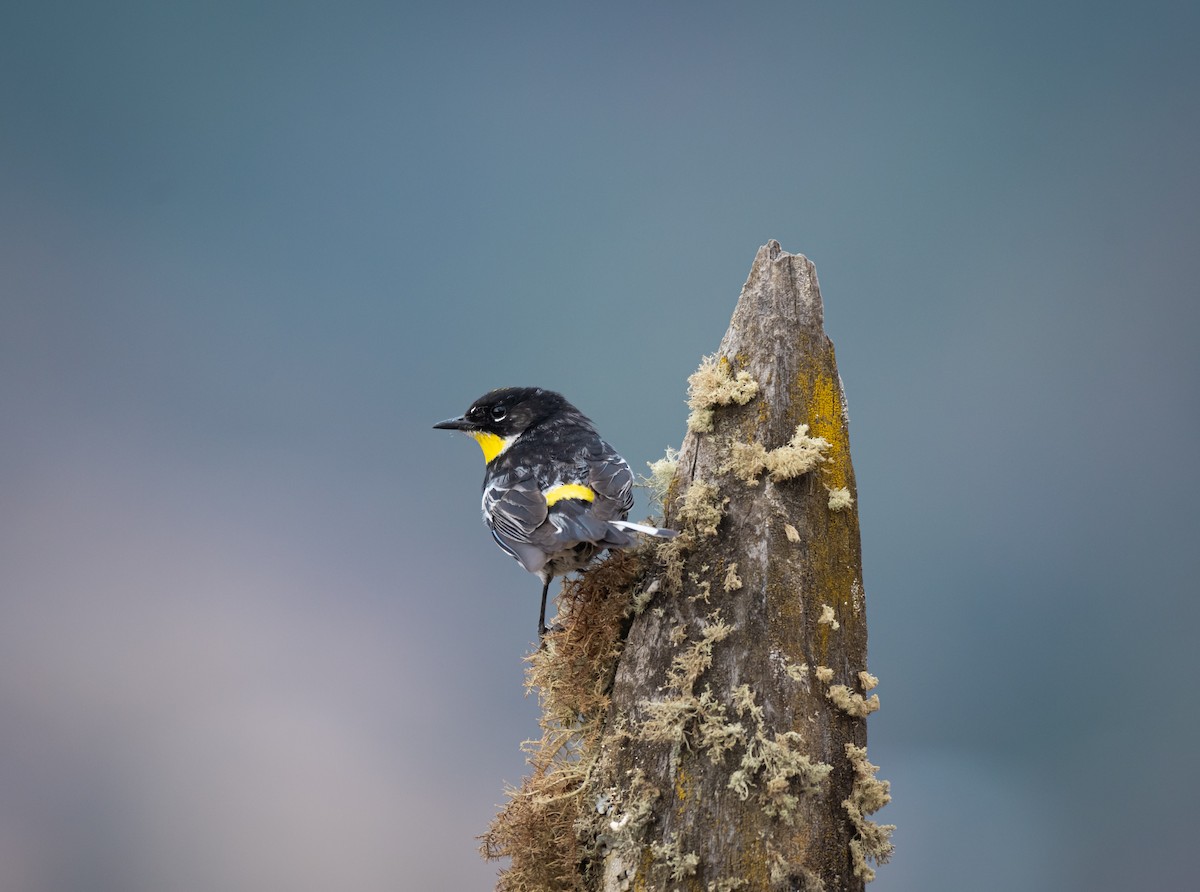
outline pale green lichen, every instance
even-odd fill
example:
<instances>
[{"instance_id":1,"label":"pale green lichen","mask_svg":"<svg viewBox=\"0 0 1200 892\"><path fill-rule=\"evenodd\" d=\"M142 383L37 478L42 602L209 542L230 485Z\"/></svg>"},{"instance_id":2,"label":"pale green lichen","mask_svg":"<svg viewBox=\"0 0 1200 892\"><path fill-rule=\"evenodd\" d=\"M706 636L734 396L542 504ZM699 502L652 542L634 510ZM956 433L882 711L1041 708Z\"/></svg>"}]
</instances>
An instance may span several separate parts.
<instances>
[{"instance_id":1,"label":"pale green lichen","mask_svg":"<svg viewBox=\"0 0 1200 892\"><path fill-rule=\"evenodd\" d=\"M735 442L730 445L730 456L722 469L733 474L748 485L754 485L763 471L767 471L774 482L795 478L811 471L824 459L824 454L830 444L825 438L808 436L808 424L800 424L787 444L772 450L757 442L743 443Z\"/></svg>"},{"instance_id":2,"label":"pale green lichen","mask_svg":"<svg viewBox=\"0 0 1200 892\"><path fill-rule=\"evenodd\" d=\"M854 500L850 493L849 489L845 487L829 489L828 508L832 511L838 511L846 509L853 505Z\"/></svg>"},{"instance_id":3,"label":"pale green lichen","mask_svg":"<svg viewBox=\"0 0 1200 892\"><path fill-rule=\"evenodd\" d=\"M731 691L734 707L741 716L749 715L752 720L759 724L763 723L764 713L763 707L756 704L755 695L748 684L744 684Z\"/></svg>"},{"instance_id":4,"label":"pale green lichen","mask_svg":"<svg viewBox=\"0 0 1200 892\"><path fill-rule=\"evenodd\" d=\"M869 692L878 685L879 679L864 669L858 673L858 677L863 690Z\"/></svg>"},{"instance_id":5,"label":"pale green lichen","mask_svg":"<svg viewBox=\"0 0 1200 892\"><path fill-rule=\"evenodd\" d=\"M714 646L732 634L734 628L723 620L718 610L708 616L697 638L687 643L674 655L663 685L666 696L656 701L643 701L638 705L645 718L638 725L636 734L646 741L670 744L675 754L684 749L707 755L712 764L718 764L740 749L741 755L726 782L727 788L744 801L753 797L765 815L794 827L800 816L802 797L819 793L833 768L806 755L807 743L800 731L769 731L766 726L766 711L749 684L741 684L730 690L728 703L722 701L708 683L698 692L702 676L712 667ZM653 857L653 870L677 883L692 875L700 863L685 852L676 835L660 843L651 843L647 850ZM713 889L739 889L745 879L714 879L707 886ZM777 866L782 876L792 878L798 869L779 856ZM809 667L789 665L786 669L799 681ZM680 626L673 627L671 638L679 646Z\"/></svg>"},{"instance_id":6,"label":"pale green lichen","mask_svg":"<svg viewBox=\"0 0 1200 892\"><path fill-rule=\"evenodd\" d=\"M830 764L812 761L803 751L805 743L803 736L797 731L777 732L769 738L765 732L763 708L756 704L755 696L747 684L733 690L734 708L740 717L750 722L753 732L746 738L746 749L737 769L731 773L727 785L744 801L756 790L765 815L778 818L790 824L796 820L800 796L817 792L831 770Z\"/></svg>"},{"instance_id":7,"label":"pale green lichen","mask_svg":"<svg viewBox=\"0 0 1200 892\"><path fill-rule=\"evenodd\" d=\"M824 453L829 447L829 442L825 438L808 436L808 425L800 424L789 443L768 453L767 470L776 482L796 477L809 472L824 460Z\"/></svg>"},{"instance_id":8,"label":"pale green lichen","mask_svg":"<svg viewBox=\"0 0 1200 892\"><path fill-rule=\"evenodd\" d=\"M674 594L680 593L684 579L685 556L701 539L716 536L729 498L721 496L718 486L704 481L696 480L691 483L681 498L677 499L678 508L674 519L681 529L680 535L667 540L657 540L656 551L658 562L663 566L663 581L667 592Z\"/></svg>"},{"instance_id":9,"label":"pale green lichen","mask_svg":"<svg viewBox=\"0 0 1200 892\"><path fill-rule=\"evenodd\" d=\"M658 539L655 546L657 559L663 570L662 576L666 591L672 594L678 594L683 586L685 562L685 555L695 547L700 539L716 536L729 498L722 496L718 485L700 480L696 480L689 484L682 497L672 499L672 507L677 506L672 519L673 524L680 528L680 534L670 539Z\"/></svg>"},{"instance_id":10,"label":"pale green lichen","mask_svg":"<svg viewBox=\"0 0 1200 892\"><path fill-rule=\"evenodd\" d=\"M786 889L790 892L826 892L826 887L820 876L802 864L792 864L768 842L766 847L771 889Z\"/></svg>"},{"instance_id":11,"label":"pale green lichen","mask_svg":"<svg viewBox=\"0 0 1200 892\"><path fill-rule=\"evenodd\" d=\"M628 783L623 787L612 787L607 792L608 806L603 812L603 816L608 818L608 833L604 840L606 845L622 849L631 856L635 841L641 838L644 829L652 821L654 806L662 792L648 781L642 768L633 768L628 775Z\"/></svg>"},{"instance_id":12,"label":"pale green lichen","mask_svg":"<svg viewBox=\"0 0 1200 892\"><path fill-rule=\"evenodd\" d=\"M664 506L678 468L679 454L677 450L671 447L667 447L663 458L653 462L646 462L651 474L647 477L642 477L639 482L644 486L649 489L652 502L660 506Z\"/></svg>"},{"instance_id":13,"label":"pale green lichen","mask_svg":"<svg viewBox=\"0 0 1200 892\"><path fill-rule=\"evenodd\" d=\"M720 618L720 611L714 611L702 628L700 637L675 655L667 671L664 688L670 693L659 701L643 701L640 705L646 716L637 733L650 742L666 742L678 747L685 745L706 752L713 763L719 762L727 752L744 739L744 730L740 724L728 722L726 707L707 685L698 695L695 690L698 680L712 665L714 645L728 637L734 628ZM678 645L683 643L683 637L672 634L672 641L679 637Z\"/></svg>"},{"instance_id":14,"label":"pale green lichen","mask_svg":"<svg viewBox=\"0 0 1200 892\"><path fill-rule=\"evenodd\" d=\"M725 622L718 609L708 616L701 630L700 639L674 657L666 677L667 684L682 691L690 691L698 679L712 664L712 654L714 645L726 639L734 630L733 626Z\"/></svg>"},{"instance_id":15,"label":"pale green lichen","mask_svg":"<svg viewBox=\"0 0 1200 892\"><path fill-rule=\"evenodd\" d=\"M653 857L665 867L672 881L677 882L695 874L700 862L699 856L693 852L684 852L678 833L673 833L670 838L666 839L661 843L653 842L650 847Z\"/></svg>"},{"instance_id":16,"label":"pale green lichen","mask_svg":"<svg viewBox=\"0 0 1200 892\"><path fill-rule=\"evenodd\" d=\"M876 693L865 699L861 694L851 691L847 685L838 684L829 686L826 694L827 698L836 706L851 717L864 718L881 707L879 697Z\"/></svg>"},{"instance_id":17,"label":"pale green lichen","mask_svg":"<svg viewBox=\"0 0 1200 892\"><path fill-rule=\"evenodd\" d=\"M695 532L699 537L715 537L724 512L724 507L729 501L727 497L721 497L718 486L702 481L694 481L688 488L682 499L678 515L681 522L687 530Z\"/></svg>"},{"instance_id":18,"label":"pale green lichen","mask_svg":"<svg viewBox=\"0 0 1200 892\"><path fill-rule=\"evenodd\" d=\"M784 528L786 536L789 542L796 543L800 542L800 535L797 529L789 523L785 523Z\"/></svg>"},{"instance_id":19,"label":"pale green lichen","mask_svg":"<svg viewBox=\"0 0 1200 892\"><path fill-rule=\"evenodd\" d=\"M823 666L818 666L814 673L819 682L829 683L834 677L834 673L831 668Z\"/></svg>"},{"instance_id":20,"label":"pale green lichen","mask_svg":"<svg viewBox=\"0 0 1200 892\"><path fill-rule=\"evenodd\" d=\"M690 432L703 433L710 433L714 428L714 413L711 407L693 409L687 420L687 427Z\"/></svg>"},{"instance_id":21,"label":"pale green lichen","mask_svg":"<svg viewBox=\"0 0 1200 892\"><path fill-rule=\"evenodd\" d=\"M884 864L895 850L890 840L896 825L880 825L866 817L876 812L890 801L890 783L878 780L875 774L879 767L867 761L865 748L846 743L845 752L854 771L854 780L850 795L842 804L855 828L856 836L850 843L854 874L865 882L871 882L877 875L868 862L873 862L877 865Z\"/></svg>"},{"instance_id":22,"label":"pale green lichen","mask_svg":"<svg viewBox=\"0 0 1200 892\"><path fill-rule=\"evenodd\" d=\"M739 725L728 723L726 707L715 696L707 685L699 695L670 695L659 701L647 701L642 705L647 717L640 727L639 735L647 741L678 746L688 745L707 752L711 761L715 764L720 762L724 754L739 742L742 731Z\"/></svg>"},{"instance_id":23,"label":"pale green lichen","mask_svg":"<svg viewBox=\"0 0 1200 892\"><path fill-rule=\"evenodd\" d=\"M821 614L817 620L818 624L824 624L829 625L832 630L837 631L840 627L840 623L836 620L833 608L827 604L823 604Z\"/></svg>"},{"instance_id":24,"label":"pale green lichen","mask_svg":"<svg viewBox=\"0 0 1200 892\"><path fill-rule=\"evenodd\" d=\"M729 458L722 469L732 473L741 480L748 485L754 485L763 471L767 468L768 451L764 445L756 441L747 443L739 442L731 442Z\"/></svg>"},{"instance_id":25,"label":"pale green lichen","mask_svg":"<svg viewBox=\"0 0 1200 892\"><path fill-rule=\"evenodd\" d=\"M772 850L770 853L770 878L772 883L778 885L788 881L790 870L790 866L786 858L778 851Z\"/></svg>"},{"instance_id":26,"label":"pale green lichen","mask_svg":"<svg viewBox=\"0 0 1200 892\"><path fill-rule=\"evenodd\" d=\"M498 875L496 892L525 892L530 889L582 890L581 866L597 857L612 820L597 812L591 783L610 769L604 768L606 756L600 745L611 703L608 685L623 647L623 635L632 592L646 584L648 553L633 550L616 554L590 568L587 574L567 582L558 602L560 628L547 635L543 647L528 658L527 688L537 690L542 707L540 739L526 743L531 771L519 788L508 789L508 801L482 838L482 850L486 858L510 860ZM621 719L613 724L614 739L623 734Z\"/></svg>"},{"instance_id":27,"label":"pale green lichen","mask_svg":"<svg viewBox=\"0 0 1200 892\"><path fill-rule=\"evenodd\" d=\"M744 405L756 396L760 387L745 369L733 373L728 359L714 355L703 358L699 367L688 379L688 404L691 411L688 421L688 431L700 433L712 432L713 427L713 407L735 404Z\"/></svg>"},{"instance_id":28,"label":"pale green lichen","mask_svg":"<svg viewBox=\"0 0 1200 892\"><path fill-rule=\"evenodd\" d=\"M643 589L639 589L635 594L628 608L625 613L626 616L640 616L644 611L660 588L660 580L654 579L650 584Z\"/></svg>"},{"instance_id":29,"label":"pale green lichen","mask_svg":"<svg viewBox=\"0 0 1200 892\"><path fill-rule=\"evenodd\" d=\"M633 768L626 773L622 782L607 787L598 797L594 815L583 816L576 824L576 830L582 845L579 854L585 862L604 862L604 889L629 890L637 878L639 867L649 868L652 855L645 842L648 825L653 822L655 805L662 792L647 781L645 773L641 768ZM583 885L573 887L547 886L529 886L526 892L536 889L583 889ZM644 883L636 888L645 888Z\"/></svg>"},{"instance_id":30,"label":"pale green lichen","mask_svg":"<svg viewBox=\"0 0 1200 892\"><path fill-rule=\"evenodd\" d=\"M785 669L786 674L793 680L798 682L807 680L809 669L807 662L798 664L788 664Z\"/></svg>"},{"instance_id":31,"label":"pale green lichen","mask_svg":"<svg viewBox=\"0 0 1200 892\"><path fill-rule=\"evenodd\" d=\"M723 583L723 589L727 594L743 587L743 583L737 572L737 563L735 562L730 564Z\"/></svg>"},{"instance_id":32,"label":"pale green lichen","mask_svg":"<svg viewBox=\"0 0 1200 892\"><path fill-rule=\"evenodd\" d=\"M731 774L729 785L734 789L744 785L746 777L753 778L757 775L760 785L764 813L790 823L794 822L800 795L816 794L832 768L827 764L813 761L800 751L806 742L800 732L775 733L773 739L760 735L753 739L749 750L742 760L739 772L743 778L737 782Z\"/></svg>"}]
</instances>

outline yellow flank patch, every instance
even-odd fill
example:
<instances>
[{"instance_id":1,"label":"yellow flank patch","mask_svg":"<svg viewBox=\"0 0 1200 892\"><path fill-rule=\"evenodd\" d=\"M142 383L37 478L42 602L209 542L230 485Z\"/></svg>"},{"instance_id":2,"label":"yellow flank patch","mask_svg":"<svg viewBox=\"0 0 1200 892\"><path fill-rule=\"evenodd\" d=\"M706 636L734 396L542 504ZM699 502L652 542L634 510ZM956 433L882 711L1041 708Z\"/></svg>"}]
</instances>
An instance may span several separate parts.
<instances>
[{"instance_id":1,"label":"yellow flank patch","mask_svg":"<svg viewBox=\"0 0 1200 892\"><path fill-rule=\"evenodd\" d=\"M587 501L593 501L595 497L594 491L586 486L578 484L561 484L546 491L545 497L548 508L563 499L579 499Z\"/></svg>"},{"instance_id":2,"label":"yellow flank patch","mask_svg":"<svg viewBox=\"0 0 1200 892\"><path fill-rule=\"evenodd\" d=\"M510 445L511 441L492 433L479 431L470 431L470 435L475 438L481 447L485 459L485 463L489 463L499 455Z\"/></svg>"}]
</instances>

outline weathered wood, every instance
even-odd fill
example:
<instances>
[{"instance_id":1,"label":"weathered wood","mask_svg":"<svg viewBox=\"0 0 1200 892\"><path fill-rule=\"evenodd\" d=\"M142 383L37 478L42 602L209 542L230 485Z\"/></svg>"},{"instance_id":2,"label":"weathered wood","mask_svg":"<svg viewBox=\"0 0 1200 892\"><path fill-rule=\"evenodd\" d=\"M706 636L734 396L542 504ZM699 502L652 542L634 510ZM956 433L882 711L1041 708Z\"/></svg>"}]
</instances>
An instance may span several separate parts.
<instances>
[{"instance_id":1,"label":"weathered wood","mask_svg":"<svg viewBox=\"0 0 1200 892\"><path fill-rule=\"evenodd\" d=\"M869 863L887 859L889 831L866 818L888 800L865 755L866 715L879 705L866 661L867 637L858 524L845 403L813 264L771 242L759 250L720 348L689 381L693 415L675 467L662 465L664 520L682 536L602 564L569 589L560 606L565 628L533 662L530 680L543 697L545 736L533 760L536 769L484 840L489 855L514 857L500 889L687 890L857 890L873 875Z\"/></svg>"}]
</instances>

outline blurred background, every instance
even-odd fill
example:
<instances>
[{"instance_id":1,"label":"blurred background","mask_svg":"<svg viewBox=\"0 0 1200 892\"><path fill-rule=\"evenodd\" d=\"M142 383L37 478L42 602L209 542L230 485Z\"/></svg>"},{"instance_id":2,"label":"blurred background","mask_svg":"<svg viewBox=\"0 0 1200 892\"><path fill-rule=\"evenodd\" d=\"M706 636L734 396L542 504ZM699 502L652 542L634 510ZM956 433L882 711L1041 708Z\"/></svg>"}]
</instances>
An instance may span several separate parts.
<instances>
[{"instance_id":1,"label":"blurred background","mask_svg":"<svg viewBox=\"0 0 1200 892\"><path fill-rule=\"evenodd\" d=\"M896 851L873 890L1114 890L1185 887L1191 875L1200 728L1191 681L1196 630L1200 305L1195 266L1200 234L1200 7L1193 3L719 3L43 2L0 11L0 891L489 890L497 867L477 858L477 837L525 766L518 744L536 733L536 703L522 692L522 657L533 644L539 584L493 546L477 515L482 463L475 443L430 428L493 386L533 383L566 392L639 471L684 436L686 375L718 344L757 248L771 238L816 262L851 412L871 637L883 708L870 721L870 757L892 783Z\"/></svg>"}]
</instances>

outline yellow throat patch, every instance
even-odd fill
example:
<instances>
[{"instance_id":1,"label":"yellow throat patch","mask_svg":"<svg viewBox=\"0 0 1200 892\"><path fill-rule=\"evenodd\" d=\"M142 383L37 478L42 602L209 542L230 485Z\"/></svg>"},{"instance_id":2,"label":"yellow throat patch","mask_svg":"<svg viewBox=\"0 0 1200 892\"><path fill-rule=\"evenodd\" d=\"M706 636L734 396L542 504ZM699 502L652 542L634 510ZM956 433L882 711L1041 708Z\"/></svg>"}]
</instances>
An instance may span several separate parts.
<instances>
[{"instance_id":1,"label":"yellow throat patch","mask_svg":"<svg viewBox=\"0 0 1200 892\"><path fill-rule=\"evenodd\" d=\"M485 463L489 463L506 450L511 444L515 438L503 438L495 434L481 431L470 431L469 435L476 439L483 452Z\"/></svg>"}]
</instances>

